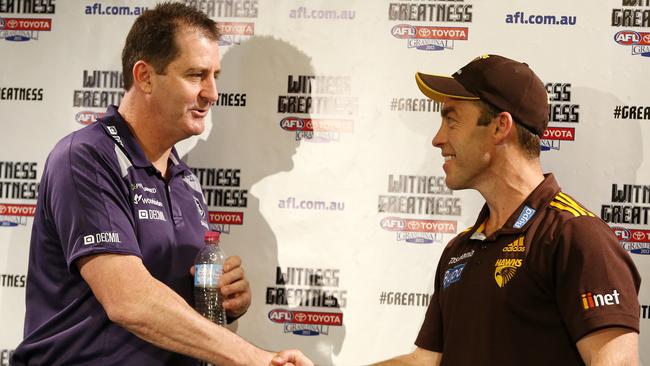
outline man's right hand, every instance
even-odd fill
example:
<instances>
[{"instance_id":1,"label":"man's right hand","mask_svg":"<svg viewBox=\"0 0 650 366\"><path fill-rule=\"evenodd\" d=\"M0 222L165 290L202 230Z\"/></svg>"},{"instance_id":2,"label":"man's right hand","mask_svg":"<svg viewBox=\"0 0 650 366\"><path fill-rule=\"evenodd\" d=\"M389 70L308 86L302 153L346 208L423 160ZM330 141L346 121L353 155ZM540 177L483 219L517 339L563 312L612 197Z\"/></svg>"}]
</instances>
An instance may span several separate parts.
<instances>
[{"instance_id":1,"label":"man's right hand","mask_svg":"<svg viewBox=\"0 0 650 366\"><path fill-rule=\"evenodd\" d=\"M313 362L306 357L301 351L294 349L290 350L285 350L280 352L273 358L271 364L268 366L287 366L291 365L300 366L314 366Z\"/></svg>"}]
</instances>

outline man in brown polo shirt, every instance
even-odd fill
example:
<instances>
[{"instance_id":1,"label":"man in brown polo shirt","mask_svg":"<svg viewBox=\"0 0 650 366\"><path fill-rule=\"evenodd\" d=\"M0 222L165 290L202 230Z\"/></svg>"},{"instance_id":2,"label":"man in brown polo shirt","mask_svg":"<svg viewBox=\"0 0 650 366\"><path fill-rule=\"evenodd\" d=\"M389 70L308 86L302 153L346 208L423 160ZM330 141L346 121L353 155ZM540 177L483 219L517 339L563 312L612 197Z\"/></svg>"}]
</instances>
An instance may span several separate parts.
<instances>
[{"instance_id":1,"label":"man in brown polo shirt","mask_svg":"<svg viewBox=\"0 0 650 366\"><path fill-rule=\"evenodd\" d=\"M474 60L450 77L416 74L417 85L426 96L443 103L441 125L431 144L442 151L447 186L452 189L477 189L486 201L474 225L457 236L448 244L441 256L436 273L433 297L415 343L417 347L414 352L386 361L382 365L605 365L638 365L639 304L637 297L641 279L630 257L620 246L612 231L605 223L567 194L563 193L552 174L543 175L539 159L540 141L548 122L548 101L544 84L526 64L495 55L485 55Z\"/></svg>"}]
</instances>

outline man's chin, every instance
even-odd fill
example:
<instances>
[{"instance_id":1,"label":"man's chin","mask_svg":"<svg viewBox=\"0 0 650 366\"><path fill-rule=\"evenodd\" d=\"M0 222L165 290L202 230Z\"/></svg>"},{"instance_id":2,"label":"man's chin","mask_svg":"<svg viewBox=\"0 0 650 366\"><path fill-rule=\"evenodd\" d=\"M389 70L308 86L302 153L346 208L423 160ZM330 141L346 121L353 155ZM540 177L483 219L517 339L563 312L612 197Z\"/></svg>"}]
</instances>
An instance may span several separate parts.
<instances>
[{"instance_id":1,"label":"man's chin","mask_svg":"<svg viewBox=\"0 0 650 366\"><path fill-rule=\"evenodd\" d=\"M449 177L449 175L448 174L445 178L445 183L448 189L449 188L451 190L458 190L467 189L467 187L466 187L459 182L455 181L454 179Z\"/></svg>"},{"instance_id":2,"label":"man's chin","mask_svg":"<svg viewBox=\"0 0 650 366\"><path fill-rule=\"evenodd\" d=\"M188 127L187 134L188 132L188 137L202 134L205 130L205 119L203 118L194 118L191 122Z\"/></svg>"}]
</instances>

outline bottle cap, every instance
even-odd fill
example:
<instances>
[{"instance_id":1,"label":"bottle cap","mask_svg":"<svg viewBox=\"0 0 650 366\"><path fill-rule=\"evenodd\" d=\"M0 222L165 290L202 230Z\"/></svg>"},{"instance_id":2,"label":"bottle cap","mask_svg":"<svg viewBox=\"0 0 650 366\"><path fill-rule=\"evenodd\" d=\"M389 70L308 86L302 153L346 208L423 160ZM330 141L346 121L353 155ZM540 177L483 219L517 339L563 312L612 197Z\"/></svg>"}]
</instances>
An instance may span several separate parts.
<instances>
[{"instance_id":1,"label":"bottle cap","mask_svg":"<svg viewBox=\"0 0 650 366\"><path fill-rule=\"evenodd\" d=\"M204 236L204 240L207 242L218 242L220 239L220 232L216 231L207 231Z\"/></svg>"}]
</instances>

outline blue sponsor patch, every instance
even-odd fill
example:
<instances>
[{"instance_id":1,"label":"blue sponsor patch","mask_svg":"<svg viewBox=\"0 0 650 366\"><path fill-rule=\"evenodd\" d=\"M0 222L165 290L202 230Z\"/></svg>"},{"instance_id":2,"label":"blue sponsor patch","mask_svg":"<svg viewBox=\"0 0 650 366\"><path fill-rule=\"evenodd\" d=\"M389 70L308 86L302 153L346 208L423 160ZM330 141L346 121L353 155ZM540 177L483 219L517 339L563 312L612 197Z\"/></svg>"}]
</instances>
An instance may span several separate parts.
<instances>
[{"instance_id":1,"label":"blue sponsor patch","mask_svg":"<svg viewBox=\"0 0 650 366\"><path fill-rule=\"evenodd\" d=\"M444 275L443 286L445 288L449 287L452 284L459 281L461 277L462 272L466 264L467 263L463 263L450 268L446 271Z\"/></svg>"},{"instance_id":2,"label":"blue sponsor patch","mask_svg":"<svg viewBox=\"0 0 650 366\"><path fill-rule=\"evenodd\" d=\"M527 206L525 206L516 222L513 226L513 228L519 229L521 228L533 217L536 212L536 210Z\"/></svg>"}]
</instances>

